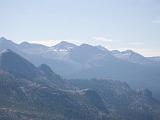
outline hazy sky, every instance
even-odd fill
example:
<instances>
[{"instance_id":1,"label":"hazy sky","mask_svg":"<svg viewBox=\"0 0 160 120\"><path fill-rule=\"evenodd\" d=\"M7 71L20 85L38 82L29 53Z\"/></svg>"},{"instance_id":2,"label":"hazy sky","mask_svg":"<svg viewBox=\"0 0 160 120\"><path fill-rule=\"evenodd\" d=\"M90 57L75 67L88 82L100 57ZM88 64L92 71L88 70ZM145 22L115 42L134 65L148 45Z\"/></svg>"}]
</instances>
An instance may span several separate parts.
<instances>
[{"instance_id":1,"label":"hazy sky","mask_svg":"<svg viewBox=\"0 0 160 120\"><path fill-rule=\"evenodd\" d=\"M78 43L89 43L95 45L99 44L105 46L110 49L117 49L121 50L128 49L132 49L139 52L144 54L146 56L160 55L160 0L0 0L0 36L3 36L16 42L25 41L35 42L40 43L51 45L59 41L64 40L71 42Z\"/></svg>"}]
</instances>

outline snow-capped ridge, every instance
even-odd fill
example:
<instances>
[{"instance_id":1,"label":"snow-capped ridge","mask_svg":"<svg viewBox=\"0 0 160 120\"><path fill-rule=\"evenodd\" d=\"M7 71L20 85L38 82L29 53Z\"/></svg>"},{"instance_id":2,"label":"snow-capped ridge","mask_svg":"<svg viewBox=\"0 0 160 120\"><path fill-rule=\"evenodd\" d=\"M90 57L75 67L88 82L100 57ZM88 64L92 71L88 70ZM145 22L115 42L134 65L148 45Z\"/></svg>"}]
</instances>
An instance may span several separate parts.
<instances>
[{"instance_id":1,"label":"snow-capped ridge","mask_svg":"<svg viewBox=\"0 0 160 120\"><path fill-rule=\"evenodd\" d=\"M76 45L75 44L64 41L61 42L52 47L51 48L55 51L69 51L78 46Z\"/></svg>"}]
</instances>

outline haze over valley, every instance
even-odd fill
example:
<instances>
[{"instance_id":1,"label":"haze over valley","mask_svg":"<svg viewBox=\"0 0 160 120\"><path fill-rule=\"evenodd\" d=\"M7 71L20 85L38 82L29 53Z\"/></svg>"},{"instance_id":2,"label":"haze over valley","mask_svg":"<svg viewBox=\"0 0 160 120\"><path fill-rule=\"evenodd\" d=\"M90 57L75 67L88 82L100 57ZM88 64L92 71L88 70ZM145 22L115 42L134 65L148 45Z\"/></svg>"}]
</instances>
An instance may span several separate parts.
<instances>
[{"instance_id":1,"label":"haze over valley","mask_svg":"<svg viewBox=\"0 0 160 120\"><path fill-rule=\"evenodd\" d=\"M0 91L0 120L160 120L160 33L160 0L68 0L0 0Z\"/></svg>"},{"instance_id":2,"label":"haze over valley","mask_svg":"<svg viewBox=\"0 0 160 120\"><path fill-rule=\"evenodd\" d=\"M130 74L126 70L134 72L130 69L139 70L144 70L139 77L144 78L147 73L149 68L156 71L158 69L159 61L149 58L144 58L147 61L142 64L141 59L135 60L134 59L128 60L128 56L125 60L115 56L115 51L111 51L99 46L92 46L85 44L78 46L66 42L62 42L52 47L47 47L42 45L26 43L16 44L4 38L0 38L0 92L1 92L0 99L0 119L13 120L11 119L22 120L30 119L37 120L72 120L70 119L79 120L129 120L127 119L136 120L157 120L160 116L160 103L158 97L159 88L153 89L154 96L151 91L145 87L147 87L147 78L140 81L142 84L138 87L138 78L134 77L135 82L131 81L133 79L129 79ZM137 85L137 89L131 88L127 83L131 84ZM110 78L112 74L119 78L119 81ZM62 72L60 76L54 72L52 70ZM48 63L52 66L52 69L46 64L41 64L41 62ZM132 51L126 51L131 54L139 56ZM157 83L150 81L150 85L158 84L158 79ZM125 76L127 78L120 77L117 75ZM67 79L61 75L73 79ZM124 69L121 71L114 71L120 69ZM87 74L84 74L83 71L87 71ZM119 54L123 56L123 52ZM116 69L111 68L116 66ZM33 61L33 64L29 61ZM155 73L151 74L155 76ZM98 77L100 74L102 77ZM138 76L139 71L137 71Z\"/></svg>"}]
</instances>

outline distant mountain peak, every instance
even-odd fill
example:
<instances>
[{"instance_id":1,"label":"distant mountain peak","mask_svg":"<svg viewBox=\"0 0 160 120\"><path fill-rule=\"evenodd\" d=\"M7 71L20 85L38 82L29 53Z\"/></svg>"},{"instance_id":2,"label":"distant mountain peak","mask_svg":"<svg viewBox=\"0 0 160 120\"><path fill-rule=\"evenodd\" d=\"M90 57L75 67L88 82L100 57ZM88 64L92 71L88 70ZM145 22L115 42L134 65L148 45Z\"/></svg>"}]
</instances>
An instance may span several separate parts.
<instances>
[{"instance_id":1,"label":"distant mountain peak","mask_svg":"<svg viewBox=\"0 0 160 120\"><path fill-rule=\"evenodd\" d=\"M0 37L0 40L8 40L4 37Z\"/></svg>"},{"instance_id":2,"label":"distant mountain peak","mask_svg":"<svg viewBox=\"0 0 160 120\"><path fill-rule=\"evenodd\" d=\"M10 49L15 51L19 51L17 49L17 44L16 44L10 40L6 39L5 37L1 37L0 40L0 50L6 49Z\"/></svg>"},{"instance_id":3,"label":"distant mountain peak","mask_svg":"<svg viewBox=\"0 0 160 120\"><path fill-rule=\"evenodd\" d=\"M6 39L8 38L2 37L0 39L0 43L5 43L10 44L10 43L14 44L14 42L11 42L13 41Z\"/></svg>"},{"instance_id":4,"label":"distant mountain peak","mask_svg":"<svg viewBox=\"0 0 160 120\"><path fill-rule=\"evenodd\" d=\"M64 41L63 41L59 43L52 47L55 48L57 50L70 50L74 48L75 47L77 47L77 45L75 45L75 44Z\"/></svg>"},{"instance_id":5,"label":"distant mountain peak","mask_svg":"<svg viewBox=\"0 0 160 120\"><path fill-rule=\"evenodd\" d=\"M107 52L108 54L108 50L105 48L101 46L93 46L89 44L82 44L78 47L81 49L86 50L86 52L90 52L89 51L94 53L95 52Z\"/></svg>"},{"instance_id":6,"label":"distant mountain peak","mask_svg":"<svg viewBox=\"0 0 160 120\"><path fill-rule=\"evenodd\" d=\"M36 73L36 67L31 63L16 53L9 49L5 49L1 51L0 54L0 69L13 73L19 76L21 75L21 76L29 78L29 77L33 77Z\"/></svg>"},{"instance_id":7,"label":"distant mountain peak","mask_svg":"<svg viewBox=\"0 0 160 120\"><path fill-rule=\"evenodd\" d=\"M67 46L65 45L70 46L77 46L74 44L69 42L63 41L61 41L61 42L55 45L56 46Z\"/></svg>"},{"instance_id":8,"label":"distant mountain peak","mask_svg":"<svg viewBox=\"0 0 160 120\"><path fill-rule=\"evenodd\" d=\"M49 48L47 46L40 44L27 42L25 41L21 43L18 45L22 48L36 48L34 49L39 48Z\"/></svg>"},{"instance_id":9,"label":"distant mountain peak","mask_svg":"<svg viewBox=\"0 0 160 120\"><path fill-rule=\"evenodd\" d=\"M104 51L110 51L108 49L100 45L96 46L96 47Z\"/></svg>"},{"instance_id":10,"label":"distant mountain peak","mask_svg":"<svg viewBox=\"0 0 160 120\"><path fill-rule=\"evenodd\" d=\"M82 44L78 47L80 48L83 49L81 48L88 50L100 50L97 46L93 46L88 44ZM86 52L87 52L87 51L86 50Z\"/></svg>"},{"instance_id":11,"label":"distant mountain peak","mask_svg":"<svg viewBox=\"0 0 160 120\"><path fill-rule=\"evenodd\" d=\"M139 54L135 52L134 51L129 49L129 50L122 51L122 53L134 53Z\"/></svg>"},{"instance_id":12,"label":"distant mountain peak","mask_svg":"<svg viewBox=\"0 0 160 120\"><path fill-rule=\"evenodd\" d=\"M19 44L22 45L28 45L31 44L25 41Z\"/></svg>"},{"instance_id":13,"label":"distant mountain peak","mask_svg":"<svg viewBox=\"0 0 160 120\"><path fill-rule=\"evenodd\" d=\"M133 53L134 51L129 49L122 52L129 52Z\"/></svg>"},{"instance_id":14,"label":"distant mountain peak","mask_svg":"<svg viewBox=\"0 0 160 120\"><path fill-rule=\"evenodd\" d=\"M66 41L62 41L58 44L74 44Z\"/></svg>"},{"instance_id":15,"label":"distant mountain peak","mask_svg":"<svg viewBox=\"0 0 160 120\"><path fill-rule=\"evenodd\" d=\"M123 51L120 53L130 55L131 56L132 55L141 57L145 57L144 56L132 50L125 50L127 51Z\"/></svg>"},{"instance_id":16,"label":"distant mountain peak","mask_svg":"<svg viewBox=\"0 0 160 120\"><path fill-rule=\"evenodd\" d=\"M84 43L79 46L86 47L92 47L94 46Z\"/></svg>"},{"instance_id":17,"label":"distant mountain peak","mask_svg":"<svg viewBox=\"0 0 160 120\"><path fill-rule=\"evenodd\" d=\"M0 39L0 43L9 42L13 42L9 40L4 37L1 37Z\"/></svg>"},{"instance_id":18,"label":"distant mountain peak","mask_svg":"<svg viewBox=\"0 0 160 120\"><path fill-rule=\"evenodd\" d=\"M116 57L120 59L128 61L134 63L138 63L143 64L148 63L151 61L149 60L142 55L132 50L126 50L121 52L119 51L114 50L113 52L112 50L112 54Z\"/></svg>"},{"instance_id":19,"label":"distant mountain peak","mask_svg":"<svg viewBox=\"0 0 160 120\"><path fill-rule=\"evenodd\" d=\"M117 54L122 53L118 50L112 50L111 53L113 54Z\"/></svg>"}]
</instances>

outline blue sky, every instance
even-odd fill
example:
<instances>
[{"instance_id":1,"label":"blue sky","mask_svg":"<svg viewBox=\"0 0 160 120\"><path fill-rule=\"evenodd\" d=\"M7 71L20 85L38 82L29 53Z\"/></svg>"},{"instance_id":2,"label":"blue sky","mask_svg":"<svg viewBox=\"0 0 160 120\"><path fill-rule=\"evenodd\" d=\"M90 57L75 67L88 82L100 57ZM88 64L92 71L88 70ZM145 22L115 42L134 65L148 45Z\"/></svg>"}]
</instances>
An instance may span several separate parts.
<instances>
[{"instance_id":1,"label":"blue sky","mask_svg":"<svg viewBox=\"0 0 160 120\"><path fill-rule=\"evenodd\" d=\"M146 56L155 56L160 55L160 0L0 0L0 36L3 36L16 42L26 41L46 44L51 46L51 45L63 40L74 43L78 44L83 43L87 43L95 45L101 44L109 49L120 49L118 50L132 49L136 51L141 53Z\"/></svg>"}]
</instances>

